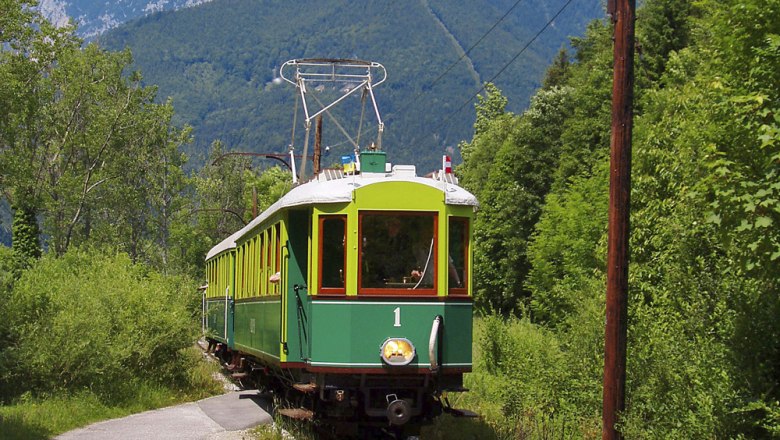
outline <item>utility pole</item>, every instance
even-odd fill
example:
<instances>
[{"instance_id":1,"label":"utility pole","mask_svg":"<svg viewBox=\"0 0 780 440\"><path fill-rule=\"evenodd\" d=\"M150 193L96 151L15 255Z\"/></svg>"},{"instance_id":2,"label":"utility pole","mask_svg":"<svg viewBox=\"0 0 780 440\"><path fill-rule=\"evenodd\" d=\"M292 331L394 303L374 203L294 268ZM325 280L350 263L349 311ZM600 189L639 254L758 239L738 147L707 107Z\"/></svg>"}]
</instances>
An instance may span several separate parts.
<instances>
[{"instance_id":1,"label":"utility pole","mask_svg":"<svg viewBox=\"0 0 780 440\"><path fill-rule=\"evenodd\" d=\"M610 169L610 192L608 234L605 347L605 358L603 394L602 440L616 440L624 438L616 428L618 416L625 408L626 357L628 287L630 191L631 153L633 117L633 71L635 0L608 0L608 11L614 25L614 58Z\"/></svg>"},{"instance_id":2,"label":"utility pole","mask_svg":"<svg viewBox=\"0 0 780 440\"><path fill-rule=\"evenodd\" d=\"M321 157L322 128L322 116L321 114L316 117L315 136L315 141L313 158L313 162L314 176L318 175L320 171Z\"/></svg>"}]
</instances>

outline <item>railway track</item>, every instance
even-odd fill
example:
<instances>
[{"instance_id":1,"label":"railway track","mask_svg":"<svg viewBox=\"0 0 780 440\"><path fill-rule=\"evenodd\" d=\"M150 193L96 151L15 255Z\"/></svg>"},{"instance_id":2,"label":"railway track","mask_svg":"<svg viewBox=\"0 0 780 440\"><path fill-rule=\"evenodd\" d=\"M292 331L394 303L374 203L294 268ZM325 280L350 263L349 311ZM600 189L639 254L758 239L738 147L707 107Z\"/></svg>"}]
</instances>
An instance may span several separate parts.
<instances>
[{"instance_id":1,"label":"railway track","mask_svg":"<svg viewBox=\"0 0 780 440\"><path fill-rule=\"evenodd\" d=\"M305 403L303 398L309 390L297 389L295 394L291 389L281 390L259 384L252 379L252 375L245 372L236 372L230 369L230 364L208 350L208 344L199 341L198 345L203 351L205 356L221 366L221 373L217 379L223 382L226 390L235 391L258 392L258 397L273 403L269 408L265 408L273 417L275 421L286 420L282 424L290 423L289 429L283 429L286 438L295 439L293 432L302 432L305 439L309 433L313 438L320 440L417 440L416 436L404 435L401 431L377 424L362 424L358 422L319 420L315 419L313 412L302 407Z\"/></svg>"}]
</instances>

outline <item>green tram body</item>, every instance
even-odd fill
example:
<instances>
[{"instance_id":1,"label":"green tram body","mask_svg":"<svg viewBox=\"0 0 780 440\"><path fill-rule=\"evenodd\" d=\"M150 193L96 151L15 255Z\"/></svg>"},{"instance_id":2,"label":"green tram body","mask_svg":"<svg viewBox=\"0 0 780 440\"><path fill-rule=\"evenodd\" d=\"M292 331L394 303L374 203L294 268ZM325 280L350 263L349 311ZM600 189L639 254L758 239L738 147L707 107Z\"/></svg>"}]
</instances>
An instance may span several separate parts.
<instances>
[{"instance_id":1,"label":"green tram body","mask_svg":"<svg viewBox=\"0 0 780 440\"><path fill-rule=\"evenodd\" d=\"M365 173L326 181L324 176L297 187L238 232L213 248L207 256L206 322L207 337L240 354L254 366L298 384L312 384L315 411L343 418L391 418L387 405L393 400L403 400L403 408L392 408L403 421L436 414L434 397L447 390L462 390L462 376L472 368L472 346L471 241L476 198L453 183L414 176L414 167L396 167L392 173ZM426 244L417 247L426 262L427 277L382 278L376 272L406 265L403 255L381 255L383 239L390 245L401 226L420 226L420 231L403 231L419 237L405 241ZM380 358L380 349L387 338L405 338L417 349L409 365L390 366ZM431 342L436 317L441 321L433 348ZM435 355L433 368L429 352ZM278 273L279 282L270 280Z\"/></svg>"}]
</instances>

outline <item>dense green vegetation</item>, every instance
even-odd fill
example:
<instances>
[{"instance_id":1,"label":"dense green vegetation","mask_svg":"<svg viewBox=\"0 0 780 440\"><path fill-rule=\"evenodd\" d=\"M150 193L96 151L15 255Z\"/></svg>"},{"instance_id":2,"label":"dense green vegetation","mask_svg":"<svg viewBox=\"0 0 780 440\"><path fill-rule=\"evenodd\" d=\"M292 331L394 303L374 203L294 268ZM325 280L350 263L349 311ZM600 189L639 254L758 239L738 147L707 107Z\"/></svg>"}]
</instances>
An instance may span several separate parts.
<instances>
[{"instance_id":1,"label":"dense green vegetation","mask_svg":"<svg viewBox=\"0 0 780 440\"><path fill-rule=\"evenodd\" d=\"M51 253L21 275L10 290L0 292L3 306L0 310L0 337L4 345L0 355L0 397L5 405L0 407L0 426L4 438L44 438L104 418L117 417L144 410L207 396L221 390L212 377L217 365L206 365L199 350L192 346L198 332L196 312L201 301L188 278L166 276L131 262L127 254L72 249L60 258Z\"/></svg>"},{"instance_id":2,"label":"dense green vegetation","mask_svg":"<svg viewBox=\"0 0 780 440\"><path fill-rule=\"evenodd\" d=\"M524 1L462 61L454 64L516 2L512 0L473 1L435 0L408 2L362 2L358 5L335 1L222 0L172 13L155 14L111 31L99 39L100 44L113 49L130 48L148 83L158 85L161 96L171 96L177 111L177 120L193 126L194 142L185 149L194 164L201 165L212 140L220 139L229 150L264 152L286 151L290 138L294 101L292 85L272 83L282 63L292 58L358 58L382 62L388 70L388 81L377 89L379 107L387 124L383 144L395 163L413 163L426 172L439 166L441 153L455 152L458 141L471 136L472 115L467 105L445 125L440 124L478 90L482 82L494 76L566 2L562 1ZM599 1L574 2L538 40L496 80L499 87L517 98L510 105L521 110L539 83L545 67L570 35L580 35L587 21L603 14ZM323 143L334 146L334 155L352 151L327 118ZM351 130L358 125L359 110L345 113L342 123ZM296 148L302 152L302 137L297 136Z\"/></svg>"},{"instance_id":3,"label":"dense green vegetation","mask_svg":"<svg viewBox=\"0 0 780 440\"><path fill-rule=\"evenodd\" d=\"M23 1L0 2L0 188L4 213L10 205L13 215L13 248L0 246L0 431L4 438L45 438L89 422L204 396L221 390L211 377L215 368L206 365L193 344L199 333L200 297L195 289L202 272L203 248L212 239L199 228L191 190L197 178L186 176L182 168L185 158L178 150L189 138L187 128L173 127L171 104L155 104L155 89L141 86L139 74L129 72L129 52L108 53L93 45L83 47L70 28L54 29Z\"/></svg>"},{"instance_id":4,"label":"dense green vegetation","mask_svg":"<svg viewBox=\"0 0 780 440\"><path fill-rule=\"evenodd\" d=\"M780 264L780 183L780 115L777 103L780 90L780 6L775 1L686 1L652 0L638 10L638 42L633 171L627 405L620 427L627 438L775 438L780 435L777 355ZM477 105L477 134L461 146L465 164L459 169L464 183L480 197L482 208L476 226L475 264L477 301L483 309L522 316L520 320L489 317L480 344L483 363L470 378L473 394L465 398L496 403L492 421L513 438L526 438L528 415L542 415L546 420L575 428L576 437L597 438L600 415L603 336L612 43L610 26L593 22L584 38L574 39L574 63L556 62L527 111L518 115L503 112L503 97L495 89ZM529 438L543 438L538 431Z\"/></svg>"}]
</instances>

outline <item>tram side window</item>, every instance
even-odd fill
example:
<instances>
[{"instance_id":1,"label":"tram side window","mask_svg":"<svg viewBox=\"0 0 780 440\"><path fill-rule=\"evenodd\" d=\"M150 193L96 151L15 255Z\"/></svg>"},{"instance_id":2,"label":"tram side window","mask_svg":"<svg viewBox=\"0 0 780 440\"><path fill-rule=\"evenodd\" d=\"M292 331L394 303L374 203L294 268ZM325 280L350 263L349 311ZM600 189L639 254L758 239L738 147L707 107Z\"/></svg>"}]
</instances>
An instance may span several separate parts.
<instances>
[{"instance_id":1,"label":"tram side window","mask_svg":"<svg viewBox=\"0 0 780 440\"><path fill-rule=\"evenodd\" d=\"M448 271L448 280L449 292L452 294L467 294L467 286L469 243L469 227L468 218L458 217L450 217L449 222L449 242Z\"/></svg>"},{"instance_id":2,"label":"tram side window","mask_svg":"<svg viewBox=\"0 0 780 440\"><path fill-rule=\"evenodd\" d=\"M319 254L320 284L320 289L322 293L342 294L345 293L345 275L346 220L346 216L322 216L320 219L320 250Z\"/></svg>"},{"instance_id":3,"label":"tram side window","mask_svg":"<svg viewBox=\"0 0 780 440\"><path fill-rule=\"evenodd\" d=\"M366 293L372 293L372 289L380 289L376 293L388 292L392 290L401 291L418 290L430 292L435 286L436 274L436 250L435 235L437 216L433 213L362 213L360 219L361 225L360 284Z\"/></svg>"},{"instance_id":4,"label":"tram side window","mask_svg":"<svg viewBox=\"0 0 780 440\"><path fill-rule=\"evenodd\" d=\"M280 295L281 257L281 231L280 224L278 223L273 226L274 240L274 260L272 272L280 275L275 275L276 279L277 280L272 283L273 295Z\"/></svg>"},{"instance_id":5,"label":"tram side window","mask_svg":"<svg viewBox=\"0 0 780 440\"><path fill-rule=\"evenodd\" d=\"M257 283L257 296L262 296L266 294L265 287L265 280L268 279L265 268L266 260L262 257L265 253L265 249L269 242L265 238L265 237L262 233L258 236L257 257L257 274L258 278Z\"/></svg>"}]
</instances>

